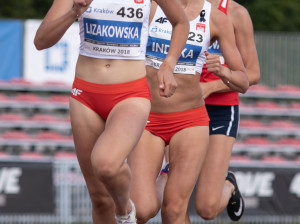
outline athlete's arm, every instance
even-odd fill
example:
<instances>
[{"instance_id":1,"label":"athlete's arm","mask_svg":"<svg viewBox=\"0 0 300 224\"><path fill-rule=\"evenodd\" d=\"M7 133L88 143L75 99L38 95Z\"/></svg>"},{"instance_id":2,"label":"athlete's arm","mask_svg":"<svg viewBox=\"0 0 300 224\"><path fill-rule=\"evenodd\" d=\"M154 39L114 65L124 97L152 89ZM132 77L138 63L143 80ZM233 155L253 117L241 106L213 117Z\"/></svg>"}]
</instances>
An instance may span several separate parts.
<instances>
[{"instance_id":1,"label":"athlete's arm","mask_svg":"<svg viewBox=\"0 0 300 224\"><path fill-rule=\"evenodd\" d=\"M34 43L37 49L40 50L48 48L56 44L61 38L67 30L80 15L86 11L92 1L93 0L54 0L52 5L44 19L38 29L35 36Z\"/></svg>"},{"instance_id":2,"label":"athlete's arm","mask_svg":"<svg viewBox=\"0 0 300 224\"><path fill-rule=\"evenodd\" d=\"M248 75L249 83L250 86L258 83L260 79L260 73L259 62L256 48L254 38L253 25L249 14L247 10L242 6L235 2L236 5L233 11L228 15L234 26L235 37L236 39L236 44L238 48Z\"/></svg>"},{"instance_id":3,"label":"athlete's arm","mask_svg":"<svg viewBox=\"0 0 300 224\"><path fill-rule=\"evenodd\" d=\"M216 56L206 53L208 60L206 61L206 65L209 72L213 72L215 75L219 76L222 80L231 90L239 92L244 93L246 92L249 86L248 77L242 59L235 42L235 38L234 34L233 27L230 22L226 15L215 8L212 8L212 12L210 18L211 36L213 40L217 39L219 43L222 54L225 60L228 67L222 66Z\"/></svg>"},{"instance_id":4,"label":"athlete's arm","mask_svg":"<svg viewBox=\"0 0 300 224\"><path fill-rule=\"evenodd\" d=\"M200 84L202 91L202 95L204 99L205 99L213 93L217 93L228 92L232 91L232 89L226 85L223 81L219 79L219 80L212 81L206 82L200 82Z\"/></svg>"},{"instance_id":5,"label":"athlete's arm","mask_svg":"<svg viewBox=\"0 0 300 224\"><path fill-rule=\"evenodd\" d=\"M169 97L173 95L176 89L177 85L176 81L173 75L173 72L177 61L186 43L189 31L189 22L185 14L183 9L178 0L155 0L164 12L173 27L171 40L169 49L166 57L158 72L158 78L160 95L165 97Z\"/></svg>"}]
</instances>

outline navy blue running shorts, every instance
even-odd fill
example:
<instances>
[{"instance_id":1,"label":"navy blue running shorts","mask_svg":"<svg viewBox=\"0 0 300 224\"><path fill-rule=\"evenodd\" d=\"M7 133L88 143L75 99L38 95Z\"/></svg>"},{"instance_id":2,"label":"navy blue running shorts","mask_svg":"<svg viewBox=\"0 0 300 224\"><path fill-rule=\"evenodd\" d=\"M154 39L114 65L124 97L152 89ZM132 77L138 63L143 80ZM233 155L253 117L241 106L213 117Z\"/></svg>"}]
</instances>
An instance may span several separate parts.
<instances>
[{"instance_id":1,"label":"navy blue running shorts","mask_svg":"<svg viewBox=\"0 0 300 224\"><path fill-rule=\"evenodd\" d=\"M239 112L239 105L232 106L214 105L206 105L206 107L210 120L209 125L210 135L219 134L230 136L236 138L237 136L240 117Z\"/></svg>"}]
</instances>

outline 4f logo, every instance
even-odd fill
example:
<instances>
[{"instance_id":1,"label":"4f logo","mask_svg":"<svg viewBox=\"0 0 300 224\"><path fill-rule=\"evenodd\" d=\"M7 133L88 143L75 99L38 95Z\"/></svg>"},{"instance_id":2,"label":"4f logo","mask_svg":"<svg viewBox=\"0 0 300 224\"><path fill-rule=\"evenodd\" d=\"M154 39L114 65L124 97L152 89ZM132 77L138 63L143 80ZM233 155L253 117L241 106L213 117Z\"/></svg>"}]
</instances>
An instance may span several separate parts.
<instances>
[{"instance_id":1,"label":"4f logo","mask_svg":"<svg viewBox=\"0 0 300 224\"><path fill-rule=\"evenodd\" d=\"M72 90L72 95L77 96L81 94L82 92L82 90L74 88Z\"/></svg>"},{"instance_id":2,"label":"4f logo","mask_svg":"<svg viewBox=\"0 0 300 224\"><path fill-rule=\"evenodd\" d=\"M165 17L161 17L156 20L154 21L160 23L162 24L167 22L169 20Z\"/></svg>"},{"instance_id":3,"label":"4f logo","mask_svg":"<svg viewBox=\"0 0 300 224\"><path fill-rule=\"evenodd\" d=\"M144 0L135 0L133 1L137 4L143 4L144 2Z\"/></svg>"}]
</instances>

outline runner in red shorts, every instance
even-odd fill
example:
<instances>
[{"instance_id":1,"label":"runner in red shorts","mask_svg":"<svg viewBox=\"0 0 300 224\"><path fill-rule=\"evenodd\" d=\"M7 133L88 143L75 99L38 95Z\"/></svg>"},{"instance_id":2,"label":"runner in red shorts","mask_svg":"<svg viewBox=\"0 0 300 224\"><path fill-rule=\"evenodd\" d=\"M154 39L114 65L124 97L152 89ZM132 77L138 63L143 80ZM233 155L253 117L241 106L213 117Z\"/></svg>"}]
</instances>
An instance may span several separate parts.
<instances>
[{"instance_id":1,"label":"runner in red shorts","mask_svg":"<svg viewBox=\"0 0 300 224\"><path fill-rule=\"evenodd\" d=\"M161 168L165 146L169 144L169 166L170 170L164 192L161 210L163 224L184 224L189 199L198 178L207 152L209 141L209 120L202 97L202 90L199 83L203 65L207 56L207 65L211 71L216 73L225 85L236 91L245 93L248 88L248 78L241 58L235 43L233 28L226 15L215 8L209 2L202 0L180 0L190 22L190 28L188 40L176 64L174 71L175 82L178 86L174 95L168 98L161 97L161 91L156 90L163 87L159 83L158 73L163 61L168 60L165 56L170 45L172 26L167 19L161 8L157 6L156 10L152 10L149 31L149 36L146 55L147 78L151 92L151 112L144 132L137 146L131 154L128 161L132 171L132 180L131 197L136 206L138 223L145 223L157 214L161 206L161 202L156 189L156 180ZM221 67L219 58L206 52L214 39L219 41L229 68Z\"/></svg>"},{"instance_id":2,"label":"runner in red shorts","mask_svg":"<svg viewBox=\"0 0 300 224\"><path fill-rule=\"evenodd\" d=\"M106 224L125 223L136 224L135 208L130 198L131 172L126 159L137 143L145 127L150 110L150 93L146 79L145 54L148 36L148 24L152 0L54 0L51 7L37 31L34 42L38 50L46 49L57 43L74 21L78 19L80 30L80 44L78 61L76 65L75 76L70 101L70 112L73 135L77 157L87 186L92 203L92 216L94 224ZM188 31L188 21L177 0L155 0L166 13L174 28L172 43L166 61L160 71L161 85L165 86L162 92L162 97L171 97L177 88L173 83L173 68L187 39Z\"/></svg>"}]
</instances>

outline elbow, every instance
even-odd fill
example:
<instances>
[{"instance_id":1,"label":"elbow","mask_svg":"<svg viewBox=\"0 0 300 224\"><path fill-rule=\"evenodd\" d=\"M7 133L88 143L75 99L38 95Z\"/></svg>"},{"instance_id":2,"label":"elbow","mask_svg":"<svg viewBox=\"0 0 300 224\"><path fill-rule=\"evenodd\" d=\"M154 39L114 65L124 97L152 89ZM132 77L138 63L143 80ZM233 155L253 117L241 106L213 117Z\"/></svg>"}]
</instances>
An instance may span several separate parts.
<instances>
[{"instance_id":1,"label":"elbow","mask_svg":"<svg viewBox=\"0 0 300 224\"><path fill-rule=\"evenodd\" d=\"M241 85L238 92L243 93L241 94L245 94L247 91L249 87L249 82L245 83L242 87Z\"/></svg>"},{"instance_id":2,"label":"elbow","mask_svg":"<svg viewBox=\"0 0 300 224\"><path fill-rule=\"evenodd\" d=\"M240 89L240 93L244 94L245 93L246 93L250 85L250 83L248 79L249 78L245 79L244 84L245 85L242 85Z\"/></svg>"},{"instance_id":3,"label":"elbow","mask_svg":"<svg viewBox=\"0 0 300 224\"><path fill-rule=\"evenodd\" d=\"M41 37L35 36L34 41L35 48L40 51L41 50L43 50L50 47L48 43L46 42L45 41L43 37Z\"/></svg>"},{"instance_id":4,"label":"elbow","mask_svg":"<svg viewBox=\"0 0 300 224\"><path fill-rule=\"evenodd\" d=\"M44 50L42 49L45 49L40 46L35 44L36 49L39 51Z\"/></svg>"},{"instance_id":5,"label":"elbow","mask_svg":"<svg viewBox=\"0 0 300 224\"><path fill-rule=\"evenodd\" d=\"M260 71L259 67L255 67L257 68L249 69L247 71L248 75L249 83L250 86L258 84L260 80L261 74L260 76Z\"/></svg>"},{"instance_id":6,"label":"elbow","mask_svg":"<svg viewBox=\"0 0 300 224\"><path fill-rule=\"evenodd\" d=\"M258 84L260 80L260 73L258 73L258 75L253 78L250 83L250 86Z\"/></svg>"},{"instance_id":7,"label":"elbow","mask_svg":"<svg viewBox=\"0 0 300 224\"><path fill-rule=\"evenodd\" d=\"M36 32L34 39L34 45L36 49L40 51L41 50L43 50L47 48L48 47L47 44L48 35L45 34L45 32L40 30L42 28L40 27Z\"/></svg>"},{"instance_id":8,"label":"elbow","mask_svg":"<svg viewBox=\"0 0 300 224\"><path fill-rule=\"evenodd\" d=\"M243 88L241 89L242 91L240 92L244 94L245 93L246 93L251 84L251 82L248 75L249 73L248 74L246 70L245 73L245 78Z\"/></svg>"},{"instance_id":9,"label":"elbow","mask_svg":"<svg viewBox=\"0 0 300 224\"><path fill-rule=\"evenodd\" d=\"M45 49L45 48L41 42L36 40L35 38L34 42L35 48L40 51L41 50Z\"/></svg>"},{"instance_id":10,"label":"elbow","mask_svg":"<svg viewBox=\"0 0 300 224\"><path fill-rule=\"evenodd\" d=\"M241 89L240 92L240 93L245 94L247 92L248 88L249 87L245 87Z\"/></svg>"}]
</instances>

